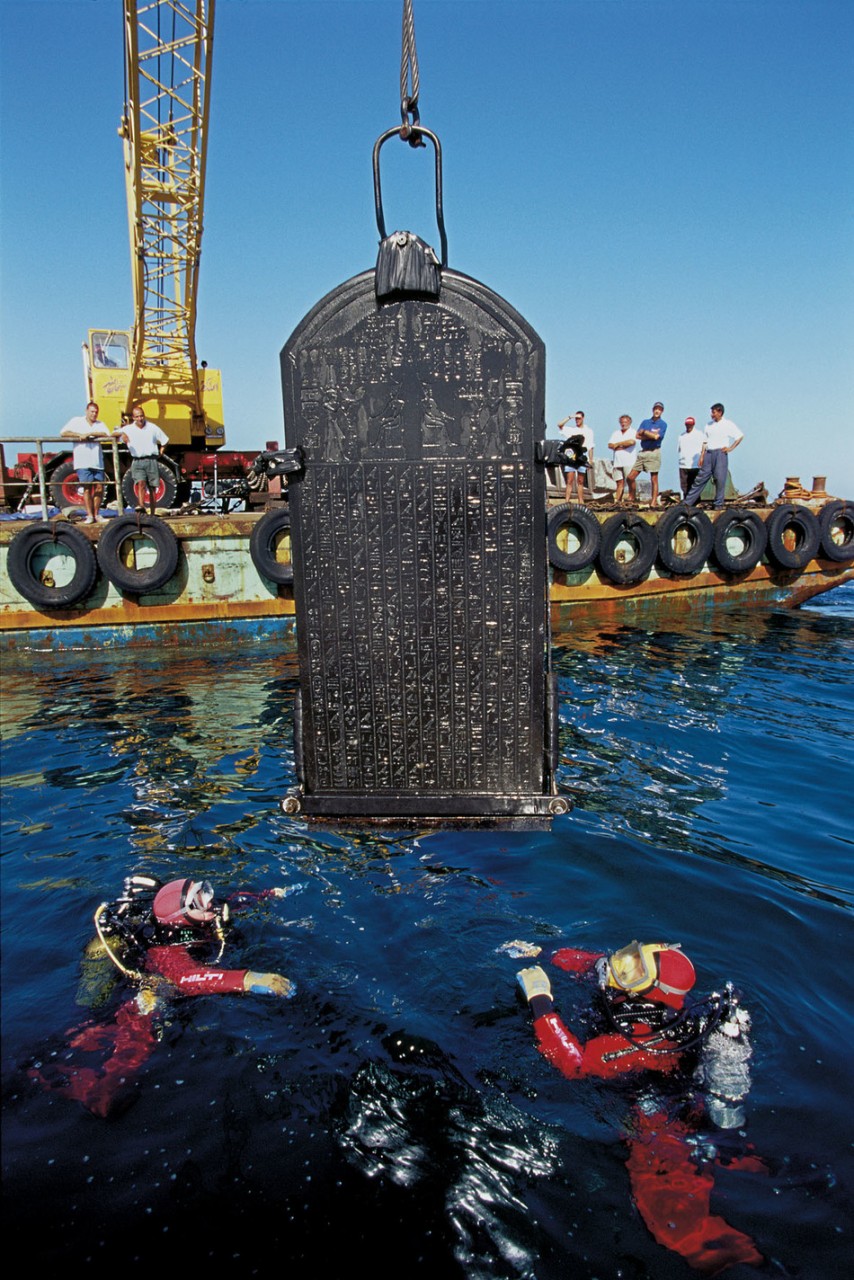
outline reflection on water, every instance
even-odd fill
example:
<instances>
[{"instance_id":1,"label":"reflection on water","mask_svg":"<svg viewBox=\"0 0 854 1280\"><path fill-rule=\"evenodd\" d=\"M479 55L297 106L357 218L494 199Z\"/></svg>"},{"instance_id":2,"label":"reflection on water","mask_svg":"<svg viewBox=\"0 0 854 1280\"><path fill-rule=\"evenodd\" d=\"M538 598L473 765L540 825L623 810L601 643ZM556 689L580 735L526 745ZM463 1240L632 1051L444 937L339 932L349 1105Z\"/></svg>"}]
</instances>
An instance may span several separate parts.
<instances>
[{"instance_id":1,"label":"reflection on water","mask_svg":"<svg viewBox=\"0 0 854 1280\"><path fill-rule=\"evenodd\" d=\"M484 1277L684 1277L688 1270L649 1237L629 1202L622 1137L626 1096L591 1080L570 1085L536 1054L526 1012L515 1002L514 963L496 949L511 937L607 948L645 934L683 942L708 990L731 978L744 992L754 1022L754 1079L745 1134L771 1170L764 1178L723 1179L721 1210L760 1243L773 1274L847 1276L851 1165L845 1130L852 1017L844 963L851 936L851 839L847 799L852 764L854 609L843 605L790 614L740 614L676 626L575 627L556 655L561 689L560 783L577 805L547 833L327 829L283 816L278 801L292 780L293 663L274 652L66 656L52 664L17 657L2 705L3 804L4 1164L8 1219L42 1265L88 1262L135 1269L171 1262L219 1262L247 1275L281 1265L345 1275L358 1260L375 1274ZM140 1078L134 1106L108 1123L32 1087L23 1067L58 1047L82 1013L74 1001L95 905L116 892L129 870L209 875L219 886L300 889L242 920L230 962L291 973L300 990L294 1002L201 998L178 1004Z\"/></svg>"},{"instance_id":2,"label":"reflection on water","mask_svg":"<svg viewBox=\"0 0 854 1280\"><path fill-rule=\"evenodd\" d=\"M467 1275L535 1274L540 1242L520 1190L558 1172L558 1131L535 1122L499 1095L485 1095L472 1088L434 1044L400 1029L381 1041L397 1068L373 1061L359 1069L348 1088L340 1138L349 1159L366 1178L390 1181L413 1192L423 1202L437 1201L446 1222L452 1227L452 1253Z\"/></svg>"},{"instance_id":3,"label":"reflection on water","mask_svg":"<svg viewBox=\"0 0 854 1280\"><path fill-rule=\"evenodd\" d=\"M572 633L556 659L561 691L561 785L586 809L607 811L613 825L654 841L659 847L692 848L723 860L748 856L740 824L750 820L761 830L791 824L792 809L798 805L809 830L814 819L825 838L851 843L842 807L824 804L826 795L844 797L851 744L851 620L804 613L749 613L729 615L706 631L665 631L627 627L601 632L591 626ZM807 892L830 892L837 872L829 882L811 875L793 875L792 883ZM764 856L751 862L775 876L796 870ZM746 814L746 800L766 812Z\"/></svg>"}]
</instances>

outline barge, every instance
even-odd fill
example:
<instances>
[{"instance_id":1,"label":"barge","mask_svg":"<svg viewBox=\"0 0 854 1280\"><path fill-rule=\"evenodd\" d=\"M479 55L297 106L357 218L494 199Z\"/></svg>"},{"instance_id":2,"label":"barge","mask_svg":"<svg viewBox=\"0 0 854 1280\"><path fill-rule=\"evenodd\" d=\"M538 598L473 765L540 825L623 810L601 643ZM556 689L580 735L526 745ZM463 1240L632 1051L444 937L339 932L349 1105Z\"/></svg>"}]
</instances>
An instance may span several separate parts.
<instances>
[{"instance_id":1,"label":"barge","mask_svg":"<svg viewBox=\"0 0 854 1280\"><path fill-rule=\"evenodd\" d=\"M260 574L250 554L250 540L262 517L254 513L235 513L224 515L159 516L156 523L167 529L177 548L176 568L165 583L134 592L112 581L99 560L98 543L116 521L90 527L61 517L46 522L4 521L0 526L0 649L46 650L164 644L199 646L239 634L294 636L294 605L292 588ZM90 589L71 603L54 606L29 600L15 587L10 574L15 540L23 535L34 543L29 559L29 573L50 591L59 591L73 580L81 538L91 550L96 572ZM118 551L118 558L128 572L143 575L158 563L159 550L151 538L152 520L140 517L134 536L135 515L120 517L130 534ZM60 532L55 546L47 536L41 541L33 529ZM74 537L73 551L61 538L69 529ZM286 566L290 550L284 538L280 553Z\"/></svg>"},{"instance_id":2,"label":"barge","mask_svg":"<svg viewBox=\"0 0 854 1280\"><path fill-rule=\"evenodd\" d=\"M574 616L620 618L655 611L657 617L712 606L757 606L793 608L854 579L854 505L823 495L749 504L735 496L722 510L688 509L678 502L660 510L599 508L594 511L559 503L550 507L548 523L549 553L553 568L550 596L553 631L560 632Z\"/></svg>"},{"instance_id":3,"label":"barge","mask_svg":"<svg viewBox=\"0 0 854 1280\"><path fill-rule=\"evenodd\" d=\"M295 617L287 504L259 513L161 515L156 518L127 514L98 525L86 525L62 515L43 521L7 519L0 524L0 647L7 651L165 644L209 644L223 638L274 636L288 648L295 645ZM552 500L548 515L551 626L558 636L579 616L619 619L714 607L743 605L793 608L854 579L854 505L825 495L820 499L745 506L732 499L721 512L673 506L662 510L616 508L610 500L583 507Z\"/></svg>"}]
</instances>

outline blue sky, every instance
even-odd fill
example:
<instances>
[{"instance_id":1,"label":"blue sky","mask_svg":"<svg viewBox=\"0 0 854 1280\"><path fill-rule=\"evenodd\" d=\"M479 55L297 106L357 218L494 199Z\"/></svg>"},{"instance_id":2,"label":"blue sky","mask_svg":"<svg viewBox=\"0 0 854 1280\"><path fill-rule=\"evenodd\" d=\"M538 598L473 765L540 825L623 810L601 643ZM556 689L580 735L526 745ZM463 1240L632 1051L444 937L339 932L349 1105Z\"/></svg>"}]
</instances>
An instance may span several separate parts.
<instances>
[{"instance_id":1,"label":"blue sky","mask_svg":"<svg viewBox=\"0 0 854 1280\"><path fill-rule=\"evenodd\" d=\"M840 0L414 0L423 122L442 139L449 265L486 283L521 311L546 342L548 425L583 407L601 449L623 411L640 420L658 397L666 404L665 486L676 483L675 434L686 413L705 423L711 403L720 399L747 436L731 464L739 488L763 480L776 495L786 475L827 475L829 492L854 498L854 222L854 97L850 84L854 5ZM278 354L294 326L326 292L376 261L370 150L378 134L399 122L400 0L218 0L198 342L200 357L222 368L229 445L250 448L283 436ZM123 96L121 0L0 0L0 340L0 435L53 434L84 402L79 346L89 326L131 326L131 289L119 122ZM437 245L432 202L432 154L391 141L381 153L388 230L403 226Z\"/></svg>"}]
</instances>

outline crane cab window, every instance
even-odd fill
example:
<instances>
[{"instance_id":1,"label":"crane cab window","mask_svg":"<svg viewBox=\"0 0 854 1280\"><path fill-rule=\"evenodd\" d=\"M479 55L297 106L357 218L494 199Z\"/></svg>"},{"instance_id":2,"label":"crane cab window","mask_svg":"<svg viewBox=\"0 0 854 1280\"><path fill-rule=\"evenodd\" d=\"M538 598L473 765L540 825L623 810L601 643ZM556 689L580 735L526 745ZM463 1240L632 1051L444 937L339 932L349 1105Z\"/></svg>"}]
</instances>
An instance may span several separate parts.
<instances>
[{"instance_id":1,"label":"crane cab window","mask_svg":"<svg viewBox=\"0 0 854 1280\"><path fill-rule=\"evenodd\" d=\"M91 335L91 353L92 363L95 368L115 368L125 370L129 369L129 347L127 334L104 331L93 331Z\"/></svg>"}]
</instances>

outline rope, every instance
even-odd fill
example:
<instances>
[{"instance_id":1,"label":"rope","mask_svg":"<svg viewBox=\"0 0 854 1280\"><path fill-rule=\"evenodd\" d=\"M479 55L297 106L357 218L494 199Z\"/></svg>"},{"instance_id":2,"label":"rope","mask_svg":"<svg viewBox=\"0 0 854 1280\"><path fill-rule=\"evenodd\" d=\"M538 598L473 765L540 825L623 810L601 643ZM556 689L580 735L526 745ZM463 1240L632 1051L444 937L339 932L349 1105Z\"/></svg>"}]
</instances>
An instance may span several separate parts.
<instances>
[{"instance_id":1,"label":"rope","mask_svg":"<svg viewBox=\"0 0 854 1280\"><path fill-rule=\"evenodd\" d=\"M418 101L420 90L420 76L416 46L412 0L403 0L402 27L402 48L400 82L401 116L402 120L401 137L413 146L425 146L417 127L419 123Z\"/></svg>"}]
</instances>

